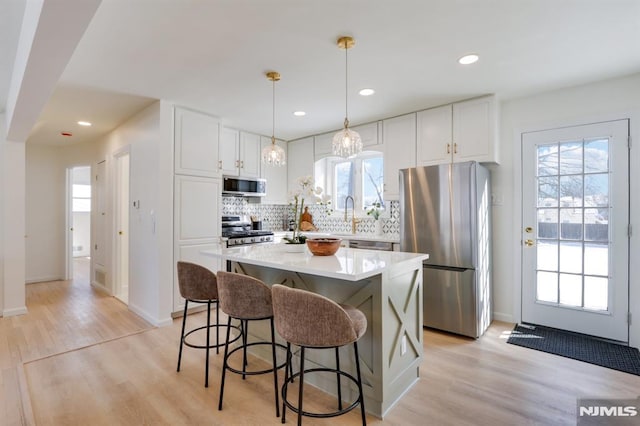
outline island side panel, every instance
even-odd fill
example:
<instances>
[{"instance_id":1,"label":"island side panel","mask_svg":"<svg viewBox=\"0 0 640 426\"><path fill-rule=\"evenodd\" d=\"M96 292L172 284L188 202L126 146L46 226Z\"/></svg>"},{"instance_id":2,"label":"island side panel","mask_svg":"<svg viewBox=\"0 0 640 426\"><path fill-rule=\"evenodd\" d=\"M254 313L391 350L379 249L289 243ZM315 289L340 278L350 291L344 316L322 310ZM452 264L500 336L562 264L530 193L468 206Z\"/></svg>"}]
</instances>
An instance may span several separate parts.
<instances>
[{"instance_id":1,"label":"island side panel","mask_svg":"<svg viewBox=\"0 0 640 426\"><path fill-rule=\"evenodd\" d=\"M419 368L423 358L423 311L422 307L423 297L423 273L421 261L408 261L397 264L382 274L382 295L383 339L382 348L384 356L383 375L383 397L381 409L383 415L419 380Z\"/></svg>"}]
</instances>

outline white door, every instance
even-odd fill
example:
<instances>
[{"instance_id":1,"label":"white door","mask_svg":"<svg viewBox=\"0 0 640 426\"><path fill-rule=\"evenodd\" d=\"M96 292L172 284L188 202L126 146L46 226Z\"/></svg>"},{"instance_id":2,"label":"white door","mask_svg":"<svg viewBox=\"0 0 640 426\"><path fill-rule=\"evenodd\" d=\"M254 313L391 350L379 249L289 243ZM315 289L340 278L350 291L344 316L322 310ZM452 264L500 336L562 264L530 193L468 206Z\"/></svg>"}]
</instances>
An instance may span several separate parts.
<instances>
[{"instance_id":1,"label":"white door","mask_svg":"<svg viewBox=\"0 0 640 426\"><path fill-rule=\"evenodd\" d=\"M127 152L116 156L115 206L116 210L115 260L115 289L114 295L125 303L128 303L129 285L129 187L130 162L130 154Z\"/></svg>"},{"instance_id":2,"label":"white door","mask_svg":"<svg viewBox=\"0 0 640 426\"><path fill-rule=\"evenodd\" d=\"M628 120L605 122L522 134L522 321L601 337L624 342L628 342L628 331L629 199Z\"/></svg>"}]
</instances>

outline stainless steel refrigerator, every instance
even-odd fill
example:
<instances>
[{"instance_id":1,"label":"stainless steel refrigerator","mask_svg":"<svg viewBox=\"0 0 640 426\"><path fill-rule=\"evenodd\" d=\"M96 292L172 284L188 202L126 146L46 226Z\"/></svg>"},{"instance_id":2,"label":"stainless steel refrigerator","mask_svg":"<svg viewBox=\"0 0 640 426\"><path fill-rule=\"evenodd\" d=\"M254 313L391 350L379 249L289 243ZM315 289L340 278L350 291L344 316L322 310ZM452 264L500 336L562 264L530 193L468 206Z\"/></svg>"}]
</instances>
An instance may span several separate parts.
<instances>
[{"instance_id":1,"label":"stainless steel refrigerator","mask_svg":"<svg viewBox=\"0 0 640 426\"><path fill-rule=\"evenodd\" d=\"M482 335L491 321L491 204L490 173L486 168L475 162L468 162L404 169L400 171L400 242L402 251L425 253L430 255L423 268L424 326L438 329L476 338Z\"/></svg>"}]
</instances>

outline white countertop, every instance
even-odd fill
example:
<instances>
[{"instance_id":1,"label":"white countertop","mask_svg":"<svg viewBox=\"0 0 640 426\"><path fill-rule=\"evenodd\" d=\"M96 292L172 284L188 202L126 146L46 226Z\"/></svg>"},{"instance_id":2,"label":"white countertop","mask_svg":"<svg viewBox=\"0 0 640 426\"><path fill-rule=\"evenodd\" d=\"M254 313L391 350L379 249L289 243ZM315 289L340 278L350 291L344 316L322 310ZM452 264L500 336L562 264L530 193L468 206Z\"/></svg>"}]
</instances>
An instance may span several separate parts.
<instances>
[{"instance_id":1,"label":"white countertop","mask_svg":"<svg viewBox=\"0 0 640 426\"><path fill-rule=\"evenodd\" d=\"M311 254L306 247L304 253L289 253L285 251L285 244L275 243L273 244L260 244L238 247L203 250L202 254L220 258L226 260L255 265L352 281L357 281L380 274L391 266L408 261L423 261L429 258L428 254L341 248L333 256L316 256Z\"/></svg>"},{"instance_id":2,"label":"white countertop","mask_svg":"<svg viewBox=\"0 0 640 426\"><path fill-rule=\"evenodd\" d=\"M310 238L327 237L336 237L345 240L354 240L377 241L384 242L399 243L399 236L380 235L380 236L372 234L360 234L324 232L320 231L315 232L303 231L301 234ZM292 236L292 231L274 231L274 235L277 237Z\"/></svg>"}]
</instances>

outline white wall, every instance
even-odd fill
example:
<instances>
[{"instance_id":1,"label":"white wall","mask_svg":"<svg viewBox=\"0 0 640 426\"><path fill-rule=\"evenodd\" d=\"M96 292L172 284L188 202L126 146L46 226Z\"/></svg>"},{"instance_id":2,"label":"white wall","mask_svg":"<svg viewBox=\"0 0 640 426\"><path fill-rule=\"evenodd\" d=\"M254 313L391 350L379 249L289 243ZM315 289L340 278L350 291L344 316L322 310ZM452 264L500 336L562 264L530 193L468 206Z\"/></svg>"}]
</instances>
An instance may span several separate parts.
<instances>
[{"instance_id":1,"label":"white wall","mask_svg":"<svg viewBox=\"0 0 640 426\"><path fill-rule=\"evenodd\" d=\"M497 167L492 167L493 193L503 197L504 204L493 208L494 238L494 315L496 319L516 322L520 320L520 241L521 231L519 197L520 166L519 159L520 134L525 131L620 118L631 118L631 134L636 146L631 152L631 196L632 210L637 218L640 211L640 126L640 74L541 94L525 98L502 102L501 107L501 119L500 138L502 163ZM631 241L631 263L630 280L631 286L630 305L636 324L632 326L630 342L632 346L640 346L640 264L636 261L640 255L640 232L636 232ZM636 229L640 229L640 223L635 223Z\"/></svg>"},{"instance_id":2,"label":"white wall","mask_svg":"<svg viewBox=\"0 0 640 426\"><path fill-rule=\"evenodd\" d=\"M58 147L26 144L26 171L25 175L26 185L26 245L25 249L26 277L26 283L64 279L65 269L65 255L64 251L65 225L65 169L61 162Z\"/></svg>"}]
</instances>

